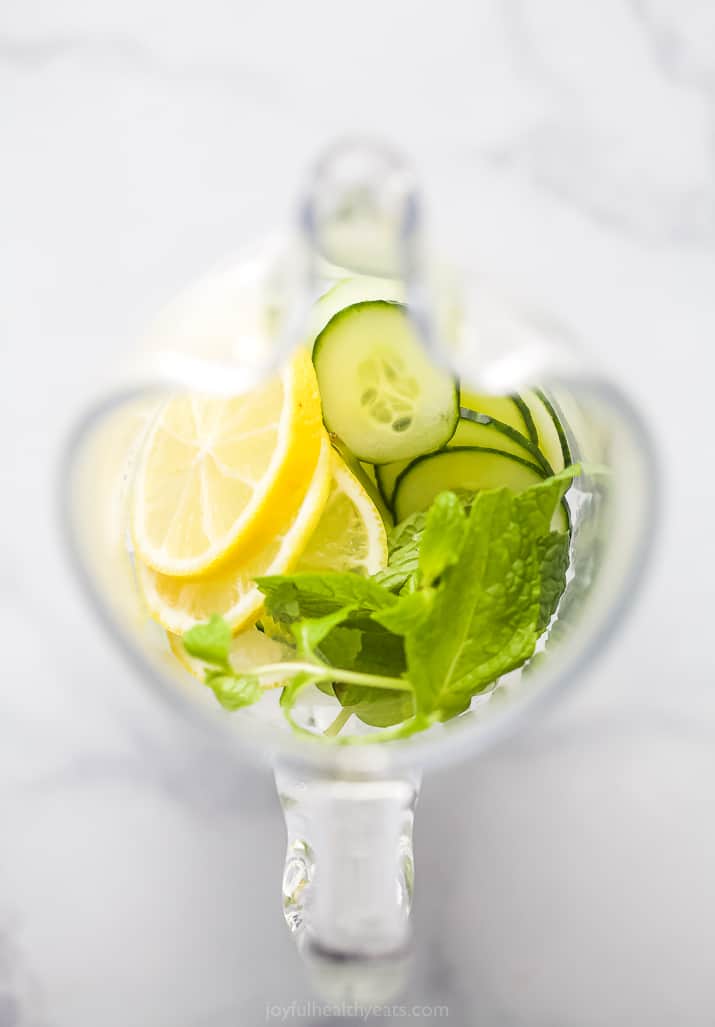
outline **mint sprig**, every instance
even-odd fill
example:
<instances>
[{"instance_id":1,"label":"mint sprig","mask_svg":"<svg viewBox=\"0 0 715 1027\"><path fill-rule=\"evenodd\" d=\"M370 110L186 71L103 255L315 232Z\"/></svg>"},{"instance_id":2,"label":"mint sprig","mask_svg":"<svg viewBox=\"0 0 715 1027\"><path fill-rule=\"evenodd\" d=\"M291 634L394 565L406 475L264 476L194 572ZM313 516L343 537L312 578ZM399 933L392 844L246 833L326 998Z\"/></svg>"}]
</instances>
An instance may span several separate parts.
<instances>
[{"instance_id":1,"label":"mint sprig","mask_svg":"<svg viewBox=\"0 0 715 1027\"><path fill-rule=\"evenodd\" d=\"M311 684L336 697L343 710L324 735L341 743L375 741L403 737L467 710L472 698L508 672L524 665L531 657L562 596L569 556L569 534L550 530L554 512L578 469L577 465L517 495L505 488L465 496L446 492L437 497L428 512L410 517L391 533L389 566L372 579L349 573L297 574L259 578L257 583L266 597L267 618L284 634L289 629L295 644L295 659L254 668L250 675L234 673L230 664L231 630L218 616L183 636L188 653L207 664L205 679L223 705L231 710L258 700L264 688L283 683L281 706L294 731L311 734L295 719L296 707L304 690ZM382 730L370 735L337 735L352 715Z\"/></svg>"},{"instance_id":2,"label":"mint sprig","mask_svg":"<svg viewBox=\"0 0 715 1027\"><path fill-rule=\"evenodd\" d=\"M404 634L409 679L414 686L417 712L444 719L464 710L472 698L504 674L522 665L533 653L542 629L542 566L544 555L541 539L550 534L550 521L563 493L564 483L555 480L517 495L505 489L477 493L465 524L463 542L456 560L444 571L427 615L416 619L410 607ZM397 609L387 613L396 629ZM414 597L406 596L399 602L412 605Z\"/></svg>"},{"instance_id":3,"label":"mint sprig","mask_svg":"<svg viewBox=\"0 0 715 1027\"><path fill-rule=\"evenodd\" d=\"M183 643L189 655L205 663L204 680L224 708L234 710L258 701L266 687L274 687L277 682L285 685L281 701L283 708L290 712L300 692L310 684L327 685L329 691L346 687L359 689L359 703L363 703L366 691L379 694L400 692L411 693L411 684L401 678L337 667L325 662L318 650L323 640L354 612L355 607L344 607L317 618L299 618L291 626L296 646L296 659L254 667L250 674L235 671L230 662L231 631L227 623L216 614L205 624L197 625L183 635Z\"/></svg>"}]
</instances>

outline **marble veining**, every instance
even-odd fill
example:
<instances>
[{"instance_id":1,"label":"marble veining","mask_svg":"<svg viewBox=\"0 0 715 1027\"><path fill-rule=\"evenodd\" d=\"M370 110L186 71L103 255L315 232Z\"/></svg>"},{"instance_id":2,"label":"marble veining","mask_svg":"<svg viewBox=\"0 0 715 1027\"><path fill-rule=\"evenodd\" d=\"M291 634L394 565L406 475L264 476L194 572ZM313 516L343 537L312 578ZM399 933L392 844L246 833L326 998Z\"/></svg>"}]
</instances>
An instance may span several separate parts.
<instances>
[{"instance_id":1,"label":"marble veining","mask_svg":"<svg viewBox=\"0 0 715 1027\"><path fill-rule=\"evenodd\" d=\"M541 100L528 130L484 155L496 168L516 170L529 176L533 182L607 226L649 242L711 247L715 238L715 105L711 67L703 63L708 53L696 50L686 30L696 31L697 15L681 30L681 18L668 18L675 6L639 2L597 5L587 9L546 2L537 9L519 0L510 0L502 6L505 28L516 72ZM702 30L712 52L715 36L711 10L702 5Z\"/></svg>"}]
</instances>

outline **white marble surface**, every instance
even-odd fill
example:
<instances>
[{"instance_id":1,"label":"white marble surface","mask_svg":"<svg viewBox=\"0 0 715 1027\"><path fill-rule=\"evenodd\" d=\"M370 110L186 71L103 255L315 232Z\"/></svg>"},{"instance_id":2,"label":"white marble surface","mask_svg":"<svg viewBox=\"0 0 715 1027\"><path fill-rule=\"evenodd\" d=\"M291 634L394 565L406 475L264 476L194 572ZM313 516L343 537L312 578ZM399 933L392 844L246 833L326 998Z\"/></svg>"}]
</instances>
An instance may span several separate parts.
<instances>
[{"instance_id":1,"label":"white marble surface","mask_svg":"<svg viewBox=\"0 0 715 1027\"><path fill-rule=\"evenodd\" d=\"M715 8L709 0L604 0L600 4L498 0L442 5L365 1L353 8L324 2L248 4L207 0L201 5L29 1L0 9L0 340L4 382L0 586L4 686L0 692L0 1026L213 1027L263 1022L266 1002L289 1002L308 993L278 905L283 828L268 776L226 765L157 708L92 624L59 548L53 477L61 435L97 373L165 296L266 226L319 146L334 135L370 129L404 144L418 161L445 229L469 214L480 265L577 326L641 403L663 455L664 507L657 554L637 610L598 667L561 708L481 761L428 779L419 811L416 1000L449 1002L451 1024L706 1026L715 1016L715 663L711 638L715 607L711 430L715 324Z\"/></svg>"}]
</instances>

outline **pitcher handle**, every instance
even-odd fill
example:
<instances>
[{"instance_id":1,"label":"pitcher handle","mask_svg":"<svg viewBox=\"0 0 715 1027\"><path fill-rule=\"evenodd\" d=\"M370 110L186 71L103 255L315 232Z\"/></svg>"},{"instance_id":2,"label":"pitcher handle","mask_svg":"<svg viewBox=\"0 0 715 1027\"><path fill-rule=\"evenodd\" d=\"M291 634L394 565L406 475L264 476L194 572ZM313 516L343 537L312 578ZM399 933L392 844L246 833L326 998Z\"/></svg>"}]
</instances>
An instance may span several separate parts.
<instances>
[{"instance_id":1,"label":"pitcher handle","mask_svg":"<svg viewBox=\"0 0 715 1027\"><path fill-rule=\"evenodd\" d=\"M285 768L276 770L276 782L287 828L287 848L283 882L283 908L287 924L315 949L340 958L384 956L404 951L409 939L409 921L414 875L412 836L414 813L420 782L416 776L376 780L342 780L299 777Z\"/></svg>"}]
</instances>

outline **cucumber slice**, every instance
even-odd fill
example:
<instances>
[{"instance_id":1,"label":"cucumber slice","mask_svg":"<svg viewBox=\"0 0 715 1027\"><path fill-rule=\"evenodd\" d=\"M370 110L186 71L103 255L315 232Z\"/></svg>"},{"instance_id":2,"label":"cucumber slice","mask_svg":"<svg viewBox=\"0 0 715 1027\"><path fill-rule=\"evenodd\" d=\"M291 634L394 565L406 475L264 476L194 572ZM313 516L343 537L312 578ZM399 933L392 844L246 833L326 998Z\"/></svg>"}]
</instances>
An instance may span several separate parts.
<instances>
[{"instance_id":1,"label":"cucumber slice","mask_svg":"<svg viewBox=\"0 0 715 1027\"><path fill-rule=\"evenodd\" d=\"M333 317L317 338L312 354L321 396L324 420L328 430L339 436L359 460L379 464L408 459L439 449L452 437L459 415L457 387L453 378L430 362L414 332L404 306L384 301L366 301L347 307Z\"/></svg>"},{"instance_id":2,"label":"cucumber slice","mask_svg":"<svg viewBox=\"0 0 715 1027\"><path fill-rule=\"evenodd\" d=\"M537 466L515 455L481 447L457 447L419 458L412 462L398 478L395 489L393 507L398 523L415 512L428 509L436 496L444 490L461 490L475 491L505 487L520 492L544 480L543 471ZM558 507L552 522L553 530L565 531L569 528L568 511L563 503Z\"/></svg>"},{"instance_id":3,"label":"cucumber slice","mask_svg":"<svg viewBox=\"0 0 715 1027\"><path fill-rule=\"evenodd\" d=\"M504 487L521 491L544 480L543 472L535 465L514 455L480 447L458 447L422 457L412 462L397 479L393 504L397 521L401 521L413 513L427 509L439 493L446 490L461 490L474 491Z\"/></svg>"},{"instance_id":4,"label":"cucumber slice","mask_svg":"<svg viewBox=\"0 0 715 1027\"><path fill-rule=\"evenodd\" d=\"M536 447L526 438L510 426L486 415L463 409L454 434L447 445L447 449L475 446L512 454L536 465L544 476L549 476L554 472ZM411 461L402 461L391 464L382 465L376 468L378 485L386 503L391 505L397 480Z\"/></svg>"},{"instance_id":5,"label":"cucumber slice","mask_svg":"<svg viewBox=\"0 0 715 1027\"><path fill-rule=\"evenodd\" d=\"M340 280L330 288L315 302L309 315L306 333L307 344L312 345L318 336L334 316L347 307L361 302L382 300L392 302L405 302L405 289L403 284L393 279L380 278L368 276L358 276Z\"/></svg>"},{"instance_id":6,"label":"cucumber slice","mask_svg":"<svg viewBox=\"0 0 715 1027\"><path fill-rule=\"evenodd\" d=\"M527 405L537 430L537 446L556 472L563 470L565 466L571 463L571 457L567 441L562 427L552 406L540 390L526 390L523 394L523 398Z\"/></svg>"},{"instance_id":7,"label":"cucumber slice","mask_svg":"<svg viewBox=\"0 0 715 1027\"><path fill-rule=\"evenodd\" d=\"M541 389L536 389L535 392L547 410L553 422L558 435L564 466L570 466L573 461L571 450L566 429L555 409L554 405L546 394Z\"/></svg>"},{"instance_id":8,"label":"cucumber slice","mask_svg":"<svg viewBox=\"0 0 715 1027\"><path fill-rule=\"evenodd\" d=\"M554 472L551 464L532 441L511 427L488 415L475 412L466 408L461 410L461 418L478 427L481 432L481 438L477 438L473 428L468 442L465 433L465 441L459 445L479 445L488 448L494 448L520 457L539 466L546 476L551 476Z\"/></svg>"},{"instance_id":9,"label":"cucumber slice","mask_svg":"<svg viewBox=\"0 0 715 1027\"><path fill-rule=\"evenodd\" d=\"M513 397L514 402L520 411L525 422L529 438L534 444L538 444L538 432L532 415L530 409L521 395L515 394Z\"/></svg>"},{"instance_id":10,"label":"cucumber slice","mask_svg":"<svg viewBox=\"0 0 715 1027\"><path fill-rule=\"evenodd\" d=\"M605 422L599 420L593 408L576 397L564 388L550 390L554 408L567 440L571 459L594 463L608 463L608 448Z\"/></svg>"},{"instance_id":11,"label":"cucumber slice","mask_svg":"<svg viewBox=\"0 0 715 1027\"><path fill-rule=\"evenodd\" d=\"M517 394L504 396L476 393L462 386L460 392L460 400L461 406L474 412L486 415L511 427L536 445L537 436L532 417L528 407L521 396Z\"/></svg>"}]
</instances>

